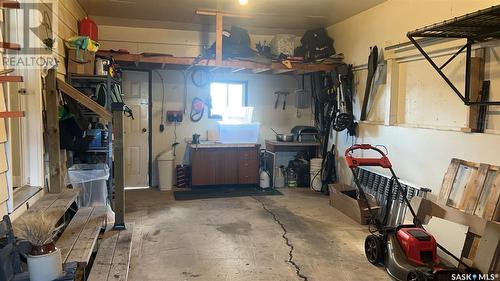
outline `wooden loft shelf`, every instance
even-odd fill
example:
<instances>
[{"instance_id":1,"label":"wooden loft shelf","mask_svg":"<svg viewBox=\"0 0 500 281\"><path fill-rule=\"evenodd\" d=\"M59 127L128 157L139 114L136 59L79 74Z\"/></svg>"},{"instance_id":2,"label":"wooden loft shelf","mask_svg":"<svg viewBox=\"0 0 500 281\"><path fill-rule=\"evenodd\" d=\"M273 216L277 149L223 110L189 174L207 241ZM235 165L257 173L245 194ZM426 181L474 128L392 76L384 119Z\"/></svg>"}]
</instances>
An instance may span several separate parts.
<instances>
[{"instance_id":1,"label":"wooden loft shelf","mask_svg":"<svg viewBox=\"0 0 500 281\"><path fill-rule=\"evenodd\" d=\"M302 74L323 71L328 72L332 70L341 63L328 64L324 63L306 63L292 62L292 68L288 69L282 64L274 61L271 65L267 65L254 62L237 60L225 60L218 64L215 60L207 60L205 59L198 62L195 66L202 67L208 67L214 69L229 69L235 72L246 71L254 73L289 74ZM145 56L138 54L126 54L104 51L98 51L97 55L105 57L111 57L122 66L151 69L186 68L192 65L196 58L190 57L156 56Z\"/></svg>"}]
</instances>

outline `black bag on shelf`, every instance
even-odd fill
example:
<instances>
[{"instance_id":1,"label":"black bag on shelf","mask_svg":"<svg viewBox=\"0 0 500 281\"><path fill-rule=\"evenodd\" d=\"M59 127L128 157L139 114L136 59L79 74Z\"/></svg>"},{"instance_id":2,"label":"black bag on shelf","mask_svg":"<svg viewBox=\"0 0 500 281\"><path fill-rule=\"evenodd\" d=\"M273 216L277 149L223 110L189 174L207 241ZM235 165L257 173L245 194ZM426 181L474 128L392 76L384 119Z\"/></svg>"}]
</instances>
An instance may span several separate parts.
<instances>
[{"instance_id":1,"label":"black bag on shelf","mask_svg":"<svg viewBox=\"0 0 500 281\"><path fill-rule=\"evenodd\" d=\"M325 28L320 28L318 29L310 30L306 31L301 39L302 47L298 49L299 53L296 55L301 55L307 60L314 60L327 58L335 54L335 50L333 46L333 40L328 34Z\"/></svg>"}]
</instances>

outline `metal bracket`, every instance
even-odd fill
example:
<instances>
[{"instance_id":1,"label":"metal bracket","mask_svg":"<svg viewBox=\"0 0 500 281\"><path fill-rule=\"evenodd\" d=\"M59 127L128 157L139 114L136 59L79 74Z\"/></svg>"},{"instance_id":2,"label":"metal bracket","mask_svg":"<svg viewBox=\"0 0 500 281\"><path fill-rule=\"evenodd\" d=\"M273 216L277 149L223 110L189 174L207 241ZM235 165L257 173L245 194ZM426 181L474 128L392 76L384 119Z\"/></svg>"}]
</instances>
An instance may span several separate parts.
<instances>
[{"instance_id":1,"label":"metal bracket","mask_svg":"<svg viewBox=\"0 0 500 281\"><path fill-rule=\"evenodd\" d=\"M472 45L477 42L483 42L500 38L500 5L485 9L436 24L431 25L409 32L407 36L411 42L451 88L454 92L467 106L476 105L481 105L485 106L492 105L500 105L500 101L479 101L470 99ZM444 64L439 67L426 52L415 38L467 39L466 44L447 60ZM446 75L442 70L464 50L466 51L465 80L465 89L463 95Z\"/></svg>"}]
</instances>

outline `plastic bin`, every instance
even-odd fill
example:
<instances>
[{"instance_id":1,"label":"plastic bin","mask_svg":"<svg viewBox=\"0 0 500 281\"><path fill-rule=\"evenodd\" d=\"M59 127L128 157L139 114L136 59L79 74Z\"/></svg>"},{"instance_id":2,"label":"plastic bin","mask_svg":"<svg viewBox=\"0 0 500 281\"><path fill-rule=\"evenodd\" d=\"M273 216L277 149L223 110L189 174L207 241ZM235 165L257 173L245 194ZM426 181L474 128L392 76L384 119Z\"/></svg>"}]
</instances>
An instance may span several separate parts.
<instances>
[{"instance_id":1,"label":"plastic bin","mask_svg":"<svg viewBox=\"0 0 500 281\"><path fill-rule=\"evenodd\" d=\"M292 56L294 55L295 45L295 40L296 36L295 35L287 34L278 34L273 37L273 38L270 45L272 54L278 56L281 54L284 54L288 56Z\"/></svg>"},{"instance_id":2,"label":"plastic bin","mask_svg":"<svg viewBox=\"0 0 500 281\"><path fill-rule=\"evenodd\" d=\"M78 200L78 204L81 206L106 206L108 201L107 181L110 175L108 166L105 164L77 164L69 167L65 180L66 185L70 184L75 188L79 188L80 192Z\"/></svg>"},{"instance_id":3,"label":"plastic bin","mask_svg":"<svg viewBox=\"0 0 500 281\"><path fill-rule=\"evenodd\" d=\"M167 191L172 190L173 184L174 167L174 163L175 157L172 149L159 155L157 159L158 164L159 184L159 189L162 191Z\"/></svg>"},{"instance_id":4,"label":"plastic bin","mask_svg":"<svg viewBox=\"0 0 500 281\"><path fill-rule=\"evenodd\" d=\"M219 135L219 143L257 143L259 137L260 123L237 123L221 121L218 121Z\"/></svg>"}]
</instances>

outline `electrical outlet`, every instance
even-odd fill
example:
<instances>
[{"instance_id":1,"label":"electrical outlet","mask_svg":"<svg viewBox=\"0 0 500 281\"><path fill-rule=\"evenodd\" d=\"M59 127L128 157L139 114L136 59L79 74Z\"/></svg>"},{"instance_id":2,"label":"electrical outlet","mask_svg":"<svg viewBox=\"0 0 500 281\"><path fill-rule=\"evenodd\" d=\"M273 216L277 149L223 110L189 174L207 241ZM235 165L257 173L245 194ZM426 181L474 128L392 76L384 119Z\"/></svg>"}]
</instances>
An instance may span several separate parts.
<instances>
[{"instance_id":1,"label":"electrical outlet","mask_svg":"<svg viewBox=\"0 0 500 281\"><path fill-rule=\"evenodd\" d=\"M182 111L167 111L166 116L166 118L167 122L171 123L176 122L181 123L183 119L183 115Z\"/></svg>"}]
</instances>

